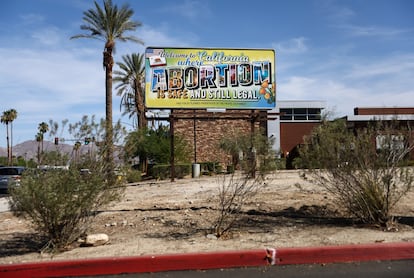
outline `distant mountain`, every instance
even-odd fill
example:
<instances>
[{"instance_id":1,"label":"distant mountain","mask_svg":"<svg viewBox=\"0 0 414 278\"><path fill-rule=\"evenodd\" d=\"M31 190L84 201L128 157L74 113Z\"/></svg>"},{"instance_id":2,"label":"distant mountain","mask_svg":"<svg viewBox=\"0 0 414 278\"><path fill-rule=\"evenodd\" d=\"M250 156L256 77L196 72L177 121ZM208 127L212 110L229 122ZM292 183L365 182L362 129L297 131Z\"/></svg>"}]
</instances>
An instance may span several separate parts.
<instances>
[{"instance_id":1,"label":"distant mountain","mask_svg":"<svg viewBox=\"0 0 414 278\"><path fill-rule=\"evenodd\" d=\"M13 156L17 157L21 156L26 160L34 159L35 161L37 157L39 143L35 140L29 140L22 143L16 145L12 147ZM73 145L66 144L60 143L57 145L55 145L54 142L47 141L43 141L43 148L44 152L57 151L62 153L66 153L72 155ZM114 156L116 163L120 163L119 155L122 151L122 147L115 147ZM84 154L89 152L90 146L82 145L80 151ZM0 147L0 156L7 157L7 148Z\"/></svg>"},{"instance_id":2,"label":"distant mountain","mask_svg":"<svg viewBox=\"0 0 414 278\"><path fill-rule=\"evenodd\" d=\"M36 160L38 149L39 143L35 140L29 140L22 143L16 145L12 147L13 156L17 157L21 156L27 160L34 159ZM68 144L62 144L56 145L52 142L48 141L43 141L43 148L44 152L57 151L63 153L71 154L72 150L73 150L73 146ZM7 157L7 148L0 147L0 156ZM87 152L88 148L87 146L81 146L81 153Z\"/></svg>"},{"instance_id":3,"label":"distant mountain","mask_svg":"<svg viewBox=\"0 0 414 278\"><path fill-rule=\"evenodd\" d=\"M26 159L35 159L37 156L38 149L39 143L35 140L28 140L13 147L13 156L17 156L16 157L20 156ZM73 148L73 146L66 144L62 144L56 145L52 142L48 141L44 141L43 144L43 151L46 152L54 151L58 151L62 153L68 153L70 154Z\"/></svg>"}]
</instances>

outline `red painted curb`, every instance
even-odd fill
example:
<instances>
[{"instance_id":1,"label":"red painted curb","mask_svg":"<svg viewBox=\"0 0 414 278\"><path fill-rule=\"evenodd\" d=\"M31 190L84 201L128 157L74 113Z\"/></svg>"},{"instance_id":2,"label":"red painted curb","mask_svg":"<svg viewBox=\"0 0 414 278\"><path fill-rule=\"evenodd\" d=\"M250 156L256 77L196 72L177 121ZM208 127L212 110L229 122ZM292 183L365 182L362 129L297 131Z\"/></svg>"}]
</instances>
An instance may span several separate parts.
<instances>
[{"instance_id":1,"label":"red painted curb","mask_svg":"<svg viewBox=\"0 0 414 278\"><path fill-rule=\"evenodd\" d=\"M273 264L279 265L346 262L358 261L414 259L414 242L408 243L387 243L356 245L292 248L268 249L220 252L216 253L197 253L170 255L161 255L134 257L109 258L63 261L55 261L7 265L0 265L0 277L48 277L94 275L107 275L131 273L157 272L179 270L190 270L247 267L261 266Z\"/></svg>"},{"instance_id":2,"label":"red painted curb","mask_svg":"<svg viewBox=\"0 0 414 278\"><path fill-rule=\"evenodd\" d=\"M298 248L284 248L277 250L276 259L276 265L297 264L328 263L345 262L365 261L382 260L391 260L414 259L414 242L408 243L386 243L353 245L333 246Z\"/></svg>"}]
</instances>

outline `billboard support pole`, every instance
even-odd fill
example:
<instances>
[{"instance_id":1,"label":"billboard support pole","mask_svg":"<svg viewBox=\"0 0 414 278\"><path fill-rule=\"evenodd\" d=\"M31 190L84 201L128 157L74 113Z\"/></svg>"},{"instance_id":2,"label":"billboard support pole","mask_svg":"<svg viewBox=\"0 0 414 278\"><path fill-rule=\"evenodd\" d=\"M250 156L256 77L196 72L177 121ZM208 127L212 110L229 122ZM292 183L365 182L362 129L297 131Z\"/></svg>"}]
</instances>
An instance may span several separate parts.
<instances>
[{"instance_id":1,"label":"billboard support pole","mask_svg":"<svg viewBox=\"0 0 414 278\"><path fill-rule=\"evenodd\" d=\"M250 151L251 163L251 174L252 178L255 178L256 176L256 152L254 148L254 142L253 144L255 128L256 117L255 110L251 110L251 120L250 118L251 124L251 147Z\"/></svg>"},{"instance_id":2,"label":"billboard support pole","mask_svg":"<svg viewBox=\"0 0 414 278\"><path fill-rule=\"evenodd\" d=\"M194 114L194 122L193 126L194 132L194 164L198 163L197 162L197 146L196 129L196 111L195 109L193 110Z\"/></svg>"},{"instance_id":3,"label":"billboard support pole","mask_svg":"<svg viewBox=\"0 0 414 278\"><path fill-rule=\"evenodd\" d=\"M170 124L170 170L171 182L174 182L175 178L175 176L174 153L174 113L172 108L171 111L169 118Z\"/></svg>"}]
</instances>

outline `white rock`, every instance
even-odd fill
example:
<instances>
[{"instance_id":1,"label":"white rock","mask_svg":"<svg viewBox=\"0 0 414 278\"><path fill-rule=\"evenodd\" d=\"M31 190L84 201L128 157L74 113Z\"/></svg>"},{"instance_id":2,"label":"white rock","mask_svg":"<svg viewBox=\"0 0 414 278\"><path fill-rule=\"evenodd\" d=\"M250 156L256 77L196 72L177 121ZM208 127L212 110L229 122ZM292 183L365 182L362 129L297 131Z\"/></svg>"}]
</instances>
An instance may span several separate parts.
<instances>
[{"instance_id":1,"label":"white rock","mask_svg":"<svg viewBox=\"0 0 414 278\"><path fill-rule=\"evenodd\" d=\"M217 236L213 234L208 234L207 233L206 238L214 240L217 240Z\"/></svg>"},{"instance_id":2,"label":"white rock","mask_svg":"<svg viewBox=\"0 0 414 278\"><path fill-rule=\"evenodd\" d=\"M84 244L86 246L98 246L103 245L109 242L109 236L106 234L100 233L102 234L91 234L86 236Z\"/></svg>"}]
</instances>

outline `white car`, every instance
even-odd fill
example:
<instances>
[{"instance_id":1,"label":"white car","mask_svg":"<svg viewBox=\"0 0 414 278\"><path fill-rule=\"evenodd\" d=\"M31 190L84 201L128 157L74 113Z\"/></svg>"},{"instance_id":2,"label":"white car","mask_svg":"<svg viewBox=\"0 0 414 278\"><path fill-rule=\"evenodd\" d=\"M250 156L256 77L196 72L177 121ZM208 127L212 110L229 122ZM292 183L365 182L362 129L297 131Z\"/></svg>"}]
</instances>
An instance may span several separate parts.
<instances>
[{"instance_id":1,"label":"white car","mask_svg":"<svg viewBox=\"0 0 414 278\"><path fill-rule=\"evenodd\" d=\"M19 185L20 183L22 173L23 173L26 168L21 166L3 166L5 167L0 167L0 191L5 191L7 192L10 185L15 184Z\"/></svg>"}]
</instances>

